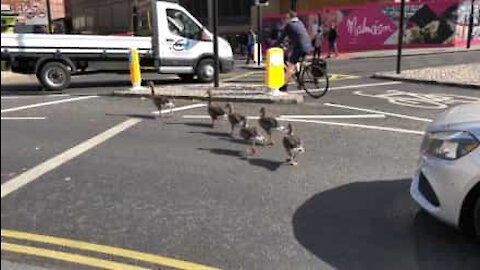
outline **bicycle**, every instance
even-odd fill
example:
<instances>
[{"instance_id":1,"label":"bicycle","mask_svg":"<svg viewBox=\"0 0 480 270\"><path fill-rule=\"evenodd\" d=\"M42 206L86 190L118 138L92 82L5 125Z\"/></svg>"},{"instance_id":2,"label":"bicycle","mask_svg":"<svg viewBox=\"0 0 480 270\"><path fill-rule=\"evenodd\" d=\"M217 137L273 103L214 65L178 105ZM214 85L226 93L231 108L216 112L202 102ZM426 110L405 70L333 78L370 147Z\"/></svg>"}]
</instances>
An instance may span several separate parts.
<instances>
[{"instance_id":1,"label":"bicycle","mask_svg":"<svg viewBox=\"0 0 480 270\"><path fill-rule=\"evenodd\" d=\"M297 83L299 90L303 89L307 94L313 98L317 99L323 96L327 93L329 86L329 77L327 69L327 64L325 60L319 58L315 58L308 62L304 57L300 62L295 65L295 69L292 77ZM287 67L285 59L285 71Z\"/></svg>"},{"instance_id":2,"label":"bicycle","mask_svg":"<svg viewBox=\"0 0 480 270\"><path fill-rule=\"evenodd\" d=\"M295 78L299 87L304 89L307 94L313 98L317 99L323 96L327 93L329 86L329 78L327 68L327 63L323 59L315 58L310 61L303 59L295 66Z\"/></svg>"}]
</instances>

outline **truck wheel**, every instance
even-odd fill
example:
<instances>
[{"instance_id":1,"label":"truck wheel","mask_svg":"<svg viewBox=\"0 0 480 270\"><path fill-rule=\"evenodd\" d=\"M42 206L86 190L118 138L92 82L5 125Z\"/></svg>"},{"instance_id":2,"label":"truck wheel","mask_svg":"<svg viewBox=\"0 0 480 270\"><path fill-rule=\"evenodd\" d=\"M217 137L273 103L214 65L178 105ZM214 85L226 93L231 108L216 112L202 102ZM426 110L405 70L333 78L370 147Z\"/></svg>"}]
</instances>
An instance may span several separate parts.
<instances>
[{"instance_id":1,"label":"truck wheel","mask_svg":"<svg viewBox=\"0 0 480 270\"><path fill-rule=\"evenodd\" d=\"M475 233L478 239L480 240L480 197L478 197L476 202L474 212L474 225Z\"/></svg>"},{"instance_id":2,"label":"truck wheel","mask_svg":"<svg viewBox=\"0 0 480 270\"><path fill-rule=\"evenodd\" d=\"M42 85L44 87L49 90L62 90L68 87L70 83L71 79L71 75L69 70L63 63L59 62L49 62L42 67L37 75L37 77Z\"/></svg>"},{"instance_id":3,"label":"truck wheel","mask_svg":"<svg viewBox=\"0 0 480 270\"><path fill-rule=\"evenodd\" d=\"M200 61L198 65L196 70L196 74L200 82L209 82L213 81L214 77L214 70L215 72L214 61L211 59L205 59Z\"/></svg>"},{"instance_id":4,"label":"truck wheel","mask_svg":"<svg viewBox=\"0 0 480 270\"><path fill-rule=\"evenodd\" d=\"M192 82L194 78L195 74L177 74L180 78L182 81L187 82Z\"/></svg>"}]
</instances>

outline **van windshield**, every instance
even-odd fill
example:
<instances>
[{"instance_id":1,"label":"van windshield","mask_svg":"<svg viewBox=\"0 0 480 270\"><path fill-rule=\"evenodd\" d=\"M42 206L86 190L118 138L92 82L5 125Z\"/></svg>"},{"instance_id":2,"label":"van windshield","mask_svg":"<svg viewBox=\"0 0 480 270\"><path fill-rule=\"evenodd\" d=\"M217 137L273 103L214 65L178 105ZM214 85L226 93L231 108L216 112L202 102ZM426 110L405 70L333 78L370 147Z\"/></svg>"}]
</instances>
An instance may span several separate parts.
<instances>
[{"instance_id":1,"label":"van windshield","mask_svg":"<svg viewBox=\"0 0 480 270\"><path fill-rule=\"evenodd\" d=\"M167 17L169 30L174 34L180 36L190 39L199 39L201 35L201 27L196 24L188 15L183 12L179 10L171 9L167 9Z\"/></svg>"}]
</instances>

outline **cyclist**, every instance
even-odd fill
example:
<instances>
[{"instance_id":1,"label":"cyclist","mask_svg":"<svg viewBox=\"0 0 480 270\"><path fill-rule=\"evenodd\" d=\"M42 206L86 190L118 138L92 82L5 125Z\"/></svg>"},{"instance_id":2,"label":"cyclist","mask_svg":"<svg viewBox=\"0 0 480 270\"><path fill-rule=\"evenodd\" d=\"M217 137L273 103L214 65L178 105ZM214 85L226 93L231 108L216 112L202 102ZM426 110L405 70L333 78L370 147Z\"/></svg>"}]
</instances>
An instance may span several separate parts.
<instances>
[{"instance_id":1,"label":"cyclist","mask_svg":"<svg viewBox=\"0 0 480 270\"><path fill-rule=\"evenodd\" d=\"M277 43L282 43L287 36L292 47L292 51L288 60L287 61L287 68L285 72L285 83L279 90L285 93L288 89L288 83L295 69L295 65L309 53L312 49L311 40L306 28L302 21L298 18L295 11L292 10L287 13L286 18L287 21L282 34Z\"/></svg>"}]
</instances>

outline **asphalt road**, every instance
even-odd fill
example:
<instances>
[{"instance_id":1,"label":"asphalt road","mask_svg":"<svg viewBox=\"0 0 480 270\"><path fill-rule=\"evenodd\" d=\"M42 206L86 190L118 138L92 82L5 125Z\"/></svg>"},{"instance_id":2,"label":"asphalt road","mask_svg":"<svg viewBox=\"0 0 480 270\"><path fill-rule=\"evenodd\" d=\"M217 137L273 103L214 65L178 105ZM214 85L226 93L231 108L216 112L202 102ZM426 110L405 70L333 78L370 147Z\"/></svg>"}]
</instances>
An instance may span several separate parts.
<instances>
[{"instance_id":1,"label":"asphalt road","mask_svg":"<svg viewBox=\"0 0 480 270\"><path fill-rule=\"evenodd\" d=\"M61 269L88 269L86 257L151 268L156 264L160 269L181 268L181 262L156 257L155 263L144 256L122 252L116 253L104 246L88 246L93 243L133 250L224 269L480 269L478 243L420 211L409 196L409 182L415 168L423 130L438 113L455 104L480 100L480 91L457 88L381 81L360 77L339 76L332 83L332 90L321 100L306 99L303 105L265 105L270 115L289 115L297 135L303 138L307 149L296 167L286 165L279 133L274 137L277 143L272 147L259 147L257 156L244 159L244 152L249 145L228 136L228 125L224 121L215 129L209 128L205 107L194 101L177 101L178 113L162 120L154 118L151 100L88 95L104 94L127 86L122 76L108 83L109 76L82 79L61 95L33 92L34 86L2 86L1 159L2 200L1 207L2 241L2 264ZM338 74L364 75L356 70L357 60L331 64ZM29 171L31 180L4 196L4 184ZM260 104L235 104L236 111L257 117ZM6 243L38 248L33 256L7 250ZM45 251L50 250L83 256L74 264L58 260L69 256ZM262 74L254 73L240 79L238 83L249 83L261 80ZM46 236L77 240L85 243L56 242ZM19 236L24 232L35 234L26 240ZM376 69L370 61L363 71ZM174 78L156 83L179 83ZM431 95L448 99L436 101ZM373 109L380 112L372 113L363 109Z\"/></svg>"}]
</instances>

